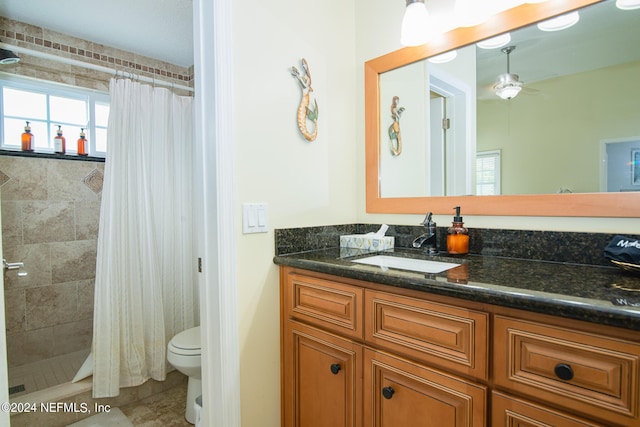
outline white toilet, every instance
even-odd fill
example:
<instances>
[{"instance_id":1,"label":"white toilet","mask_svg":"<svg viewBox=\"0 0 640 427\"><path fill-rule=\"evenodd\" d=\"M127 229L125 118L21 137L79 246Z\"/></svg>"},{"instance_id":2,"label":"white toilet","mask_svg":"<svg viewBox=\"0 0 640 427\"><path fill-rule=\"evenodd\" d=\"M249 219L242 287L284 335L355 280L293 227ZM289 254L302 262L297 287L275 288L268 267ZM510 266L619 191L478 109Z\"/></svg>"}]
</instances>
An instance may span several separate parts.
<instances>
[{"instance_id":1,"label":"white toilet","mask_svg":"<svg viewBox=\"0 0 640 427\"><path fill-rule=\"evenodd\" d=\"M179 371L188 376L188 387L185 418L189 423L194 424L196 418L194 405L196 398L202 394L201 371L201 352L200 325L181 332L174 336L168 344L167 357L168 362L172 365Z\"/></svg>"}]
</instances>

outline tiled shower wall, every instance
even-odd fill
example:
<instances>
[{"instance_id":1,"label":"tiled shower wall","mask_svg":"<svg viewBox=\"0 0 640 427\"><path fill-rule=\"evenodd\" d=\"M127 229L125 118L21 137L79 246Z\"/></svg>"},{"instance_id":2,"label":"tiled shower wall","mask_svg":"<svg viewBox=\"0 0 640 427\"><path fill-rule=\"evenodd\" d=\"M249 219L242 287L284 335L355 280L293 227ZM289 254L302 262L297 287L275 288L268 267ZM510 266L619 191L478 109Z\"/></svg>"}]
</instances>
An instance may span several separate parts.
<instances>
[{"instance_id":1,"label":"tiled shower wall","mask_svg":"<svg viewBox=\"0 0 640 427\"><path fill-rule=\"evenodd\" d=\"M18 277L15 271L6 271L4 275L8 360L9 368L76 351L90 348L92 336L93 302L98 228L104 163L100 162L9 156L0 156L0 184L3 255L8 262L24 262L27 277Z\"/></svg>"}]
</instances>

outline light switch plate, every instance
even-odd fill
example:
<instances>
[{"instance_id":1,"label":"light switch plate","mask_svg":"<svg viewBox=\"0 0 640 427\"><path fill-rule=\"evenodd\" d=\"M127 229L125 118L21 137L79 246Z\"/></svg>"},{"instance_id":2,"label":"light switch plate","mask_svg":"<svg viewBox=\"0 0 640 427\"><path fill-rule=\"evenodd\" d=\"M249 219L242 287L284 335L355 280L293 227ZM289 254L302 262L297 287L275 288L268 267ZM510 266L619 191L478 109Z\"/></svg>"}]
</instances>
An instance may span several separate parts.
<instances>
[{"instance_id":1,"label":"light switch plate","mask_svg":"<svg viewBox=\"0 0 640 427\"><path fill-rule=\"evenodd\" d=\"M264 233L268 232L268 205L265 203L243 203L243 234L260 233Z\"/></svg>"}]
</instances>

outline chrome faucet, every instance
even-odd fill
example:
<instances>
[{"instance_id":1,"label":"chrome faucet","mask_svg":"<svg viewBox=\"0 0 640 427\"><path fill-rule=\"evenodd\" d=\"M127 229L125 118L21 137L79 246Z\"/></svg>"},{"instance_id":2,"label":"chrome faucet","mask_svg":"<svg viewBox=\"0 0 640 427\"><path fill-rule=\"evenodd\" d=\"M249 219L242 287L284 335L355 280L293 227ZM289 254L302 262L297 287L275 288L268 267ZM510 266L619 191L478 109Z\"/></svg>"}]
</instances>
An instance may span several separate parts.
<instances>
[{"instance_id":1,"label":"chrome faucet","mask_svg":"<svg viewBox=\"0 0 640 427\"><path fill-rule=\"evenodd\" d=\"M426 228L426 233L419 236L413 241L413 247L416 248L424 247L426 250L428 255L434 255L438 254L437 246L437 242L436 223L432 221L432 213L428 212L424 220L421 224Z\"/></svg>"}]
</instances>

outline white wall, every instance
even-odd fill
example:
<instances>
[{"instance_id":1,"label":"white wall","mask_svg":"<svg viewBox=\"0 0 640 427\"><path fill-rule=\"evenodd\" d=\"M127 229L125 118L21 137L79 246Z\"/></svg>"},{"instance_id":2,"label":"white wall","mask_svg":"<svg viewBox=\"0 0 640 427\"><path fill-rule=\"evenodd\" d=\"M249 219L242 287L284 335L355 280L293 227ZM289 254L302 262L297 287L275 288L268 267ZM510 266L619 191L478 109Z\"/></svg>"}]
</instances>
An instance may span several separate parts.
<instances>
[{"instance_id":1,"label":"white wall","mask_svg":"<svg viewBox=\"0 0 640 427\"><path fill-rule=\"evenodd\" d=\"M382 0L355 0L357 13L356 20L356 68L358 72L356 86L356 113L358 148L357 156L358 178L357 194L358 198L358 222L377 223L384 222L392 224L419 224L424 215L386 215L366 213L365 196L364 128L364 82L363 63L368 60L400 48L399 39L399 29L406 2L398 0L394 1ZM640 218L614 218L531 217L483 216L464 216L464 205L461 207L467 227L481 228L528 229L546 230L625 233L640 229ZM452 216L438 214L434 219L441 227L451 222ZM429 206L425 204L425 212L429 210Z\"/></svg>"},{"instance_id":2,"label":"white wall","mask_svg":"<svg viewBox=\"0 0 640 427\"><path fill-rule=\"evenodd\" d=\"M386 73L381 75L379 84L380 90L380 126L379 137L381 142L380 159L381 194L385 197L409 197L413 195L426 196L430 195L430 183L424 165L428 160L426 138L428 111L429 89L427 85L427 68L425 63L416 63L397 70L393 73ZM389 135L389 127L393 125L393 120L391 112L391 104L396 95L399 99L398 109L405 108L399 120L400 128L400 138L402 142L402 152L398 155L393 155L391 148L391 143ZM407 179L407 171L412 171L411 179Z\"/></svg>"},{"instance_id":3,"label":"white wall","mask_svg":"<svg viewBox=\"0 0 640 427\"><path fill-rule=\"evenodd\" d=\"M270 427L280 426L280 382L278 270L272 261L274 253L274 229L325 224L355 223L357 206L357 166L355 102L354 13L353 3L340 0L276 0L268 1L249 0L234 4L233 32L234 44L234 70L237 197L237 244L242 422L243 426ZM298 83L290 74L291 65L299 68L302 57L308 61L319 112L319 133L315 142L307 142L298 132L296 119L301 93ZM269 207L269 233L242 235L241 206L242 202L267 202Z\"/></svg>"}]
</instances>

